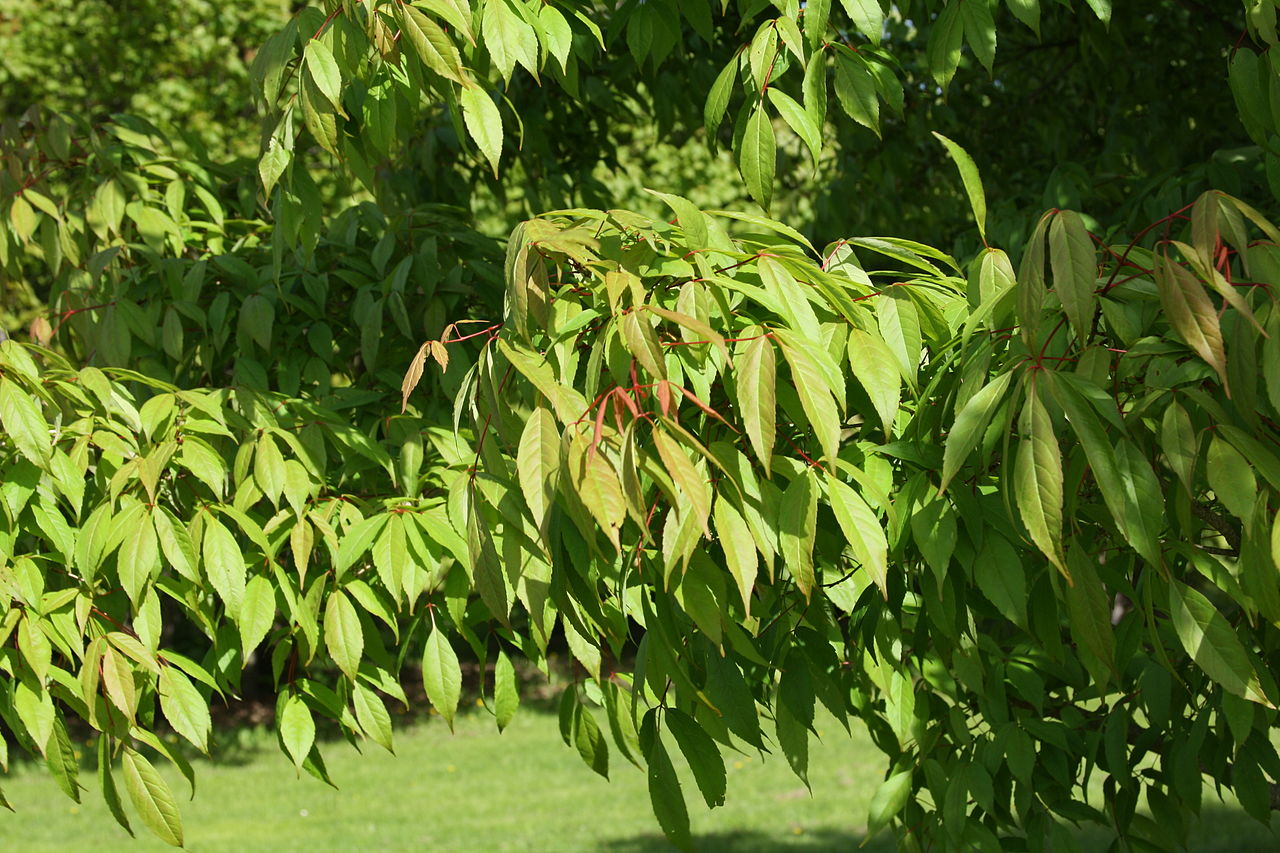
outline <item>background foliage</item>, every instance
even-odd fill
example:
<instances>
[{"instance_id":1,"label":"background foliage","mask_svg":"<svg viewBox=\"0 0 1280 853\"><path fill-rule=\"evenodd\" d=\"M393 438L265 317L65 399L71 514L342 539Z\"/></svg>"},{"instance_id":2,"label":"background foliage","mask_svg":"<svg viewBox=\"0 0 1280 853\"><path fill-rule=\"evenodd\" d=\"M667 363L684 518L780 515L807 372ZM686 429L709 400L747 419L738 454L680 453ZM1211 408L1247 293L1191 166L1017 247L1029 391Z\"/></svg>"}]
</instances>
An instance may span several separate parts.
<instances>
[{"instance_id":1,"label":"background foliage","mask_svg":"<svg viewBox=\"0 0 1280 853\"><path fill-rule=\"evenodd\" d=\"M545 666L550 646L565 645L586 675L562 695L563 739L601 776L626 760L644 769L657 821L677 846L692 846L688 809L671 756L681 753L708 808L725 798L724 748L777 752L804 781L816 708L864 723L892 766L870 805L869 830L892 826L903 849L1070 849L1069 823L1099 823L1122 849L1179 849L1210 779L1268 823L1280 764L1270 738L1276 702L1280 362L1276 209L1275 4L1260 0L1221 12L1190 4L920 2L624 3L426 0L303 7L254 51L222 48L244 10L219 12L189 42L171 43L174 8L83 6L85 37L57 43L91 53L95 37L136 26L136 88L99 73L58 77L42 31L60 7L6 17L7 39L32 39L3 72L50 87L37 110L5 104L0 249L5 288L48 310L0 347L0 668L0 717L14 744L43 760L68 796L81 796L71 732L96 730L98 784L114 817L182 844L176 800L153 760L191 767L157 732L172 730L203 751L212 733L209 703L267 685L283 750L298 768L327 779L316 723L391 747L390 713L416 663L429 701L451 725L461 692L460 653L494 669L489 703L501 730L520 702L514 658ZM251 93L199 92L206 62L246 64ZM241 154L250 102L265 132L254 162ZM191 116L173 85L226 125Z\"/></svg>"}]
</instances>

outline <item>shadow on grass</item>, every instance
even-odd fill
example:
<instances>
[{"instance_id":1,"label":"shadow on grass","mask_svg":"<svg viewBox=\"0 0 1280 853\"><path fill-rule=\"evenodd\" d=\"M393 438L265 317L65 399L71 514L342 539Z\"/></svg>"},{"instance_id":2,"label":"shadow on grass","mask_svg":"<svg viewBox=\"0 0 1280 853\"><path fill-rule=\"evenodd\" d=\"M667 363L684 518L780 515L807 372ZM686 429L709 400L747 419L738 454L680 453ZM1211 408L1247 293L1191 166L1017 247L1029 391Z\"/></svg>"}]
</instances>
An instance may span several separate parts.
<instances>
[{"instance_id":1,"label":"shadow on grass","mask_svg":"<svg viewBox=\"0 0 1280 853\"><path fill-rule=\"evenodd\" d=\"M696 836L694 849L700 853L768 853L779 850L801 853L887 853L896 849L894 838L887 830L865 843L862 834L829 830L818 830L790 836L744 831L703 834ZM1280 850L1280 817L1274 817L1270 828L1259 823L1237 808L1215 803L1205 805L1199 818L1193 826L1186 853L1273 853ZM657 833L603 842L599 849L605 853L674 853L678 850ZM1080 849L1086 851L1108 850L1114 834L1099 827L1088 827L1074 833Z\"/></svg>"},{"instance_id":2,"label":"shadow on grass","mask_svg":"<svg viewBox=\"0 0 1280 853\"><path fill-rule=\"evenodd\" d=\"M886 832L869 841L865 847L859 847L863 842L863 835L830 830L818 830L781 838L778 834L743 831L735 831L696 835L693 848L699 853L770 853L781 850L799 853L846 853L859 850L863 853L889 853L895 849L893 837ZM674 853L678 850L660 835L645 835L602 842L599 848L604 853Z\"/></svg>"}]
</instances>

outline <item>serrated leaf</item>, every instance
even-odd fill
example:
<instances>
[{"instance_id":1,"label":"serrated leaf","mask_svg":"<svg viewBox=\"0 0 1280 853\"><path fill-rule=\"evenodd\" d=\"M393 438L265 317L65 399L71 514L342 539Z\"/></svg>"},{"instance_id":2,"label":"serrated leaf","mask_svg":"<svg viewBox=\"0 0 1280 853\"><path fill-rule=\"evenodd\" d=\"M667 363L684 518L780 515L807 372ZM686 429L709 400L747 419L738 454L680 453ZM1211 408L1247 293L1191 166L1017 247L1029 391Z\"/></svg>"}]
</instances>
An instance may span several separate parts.
<instances>
[{"instance_id":1,"label":"serrated leaf","mask_svg":"<svg viewBox=\"0 0 1280 853\"><path fill-rule=\"evenodd\" d=\"M329 47L319 39L310 39L304 50L304 71L310 78L319 92L337 112L342 110L341 97L342 80L339 68Z\"/></svg>"},{"instance_id":2,"label":"serrated leaf","mask_svg":"<svg viewBox=\"0 0 1280 853\"><path fill-rule=\"evenodd\" d=\"M345 593L339 589L329 595L324 618L324 630L326 646L330 655L343 673L354 682L364 648L364 637L358 614L355 607Z\"/></svg>"},{"instance_id":3,"label":"serrated leaf","mask_svg":"<svg viewBox=\"0 0 1280 853\"><path fill-rule=\"evenodd\" d=\"M0 425L4 428L5 437L14 444L22 455L41 468L49 454L49 429L34 396L28 394L6 377L0 375Z\"/></svg>"},{"instance_id":4,"label":"serrated leaf","mask_svg":"<svg viewBox=\"0 0 1280 853\"><path fill-rule=\"evenodd\" d=\"M664 715L666 723L687 761L708 808L714 808L724 804L727 783L724 762L719 749L707 732L692 718L677 709L669 708Z\"/></svg>"},{"instance_id":5,"label":"serrated leaf","mask_svg":"<svg viewBox=\"0 0 1280 853\"><path fill-rule=\"evenodd\" d=\"M296 769L300 772L314 744L315 738L315 725L312 713L301 697L296 694L291 694L284 699L277 723L281 740L289 756L293 759Z\"/></svg>"},{"instance_id":6,"label":"serrated leaf","mask_svg":"<svg viewBox=\"0 0 1280 853\"><path fill-rule=\"evenodd\" d=\"M167 784L147 759L132 749L126 748L123 754L122 763L127 790L131 801L140 818L155 835L170 845L178 847L183 846L183 830L180 815L173 795Z\"/></svg>"},{"instance_id":7,"label":"serrated leaf","mask_svg":"<svg viewBox=\"0 0 1280 853\"><path fill-rule=\"evenodd\" d=\"M470 82L458 51L450 38L436 22L411 5L397 2L394 7L396 18L406 39L422 63L435 73L467 88Z\"/></svg>"},{"instance_id":8,"label":"serrated leaf","mask_svg":"<svg viewBox=\"0 0 1280 853\"><path fill-rule=\"evenodd\" d=\"M784 563L801 592L807 599L810 595L815 582L813 550L816 536L817 512L817 492L812 468L806 468L802 473L795 477L782 496L778 527L779 544Z\"/></svg>"},{"instance_id":9,"label":"serrated leaf","mask_svg":"<svg viewBox=\"0 0 1280 853\"><path fill-rule=\"evenodd\" d=\"M1096 305L1097 256L1093 242L1079 214L1069 210L1061 210L1052 220L1049 227L1050 264L1053 272L1053 284L1072 329L1079 340L1084 341L1090 333Z\"/></svg>"},{"instance_id":10,"label":"serrated leaf","mask_svg":"<svg viewBox=\"0 0 1280 853\"><path fill-rule=\"evenodd\" d=\"M1202 670L1212 679L1232 694L1273 708L1263 692L1245 649L1235 631L1223 616L1203 594L1176 581L1170 581L1169 590L1170 613L1180 640L1188 653Z\"/></svg>"},{"instance_id":11,"label":"serrated leaf","mask_svg":"<svg viewBox=\"0 0 1280 853\"><path fill-rule=\"evenodd\" d=\"M161 710L175 731L204 752L208 753L208 737L211 727L210 711L205 699L187 677L174 666L161 667L158 689L160 697Z\"/></svg>"},{"instance_id":12,"label":"serrated leaf","mask_svg":"<svg viewBox=\"0 0 1280 853\"><path fill-rule=\"evenodd\" d=\"M262 575L255 575L247 582L241 608L237 619L241 641L243 658L247 661L252 653L266 636L274 621L276 613L276 588L269 579Z\"/></svg>"},{"instance_id":13,"label":"serrated leaf","mask_svg":"<svg viewBox=\"0 0 1280 853\"><path fill-rule=\"evenodd\" d=\"M856 559L887 598L888 550L887 540L879 520L863 497L846 484L831 476L826 481L830 504L842 531Z\"/></svg>"},{"instance_id":14,"label":"serrated leaf","mask_svg":"<svg viewBox=\"0 0 1280 853\"><path fill-rule=\"evenodd\" d=\"M822 149L822 136L820 127L816 119L802 105L778 88L770 87L767 92L770 101L783 119L809 150L815 169L818 165Z\"/></svg>"},{"instance_id":15,"label":"serrated leaf","mask_svg":"<svg viewBox=\"0 0 1280 853\"><path fill-rule=\"evenodd\" d=\"M960 4L962 13L965 38L976 56L989 74L993 74L993 69L996 50L997 34L995 25L988 0L967 0Z\"/></svg>"},{"instance_id":16,"label":"serrated leaf","mask_svg":"<svg viewBox=\"0 0 1280 853\"><path fill-rule=\"evenodd\" d=\"M503 731L511 722L519 706L519 686L517 674L514 665L505 652L500 651L495 665L494 684L494 697L496 720L499 731Z\"/></svg>"},{"instance_id":17,"label":"serrated leaf","mask_svg":"<svg viewBox=\"0 0 1280 853\"><path fill-rule=\"evenodd\" d=\"M776 437L776 403L775 399L776 359L772 339L765 334L748 343L735 363L734 377L739 411L747 435L764 471L769 472L772 467L772 455Z\"/></svg>"},{"instance_id":18,"label":"serrated leaf","mask_svg":"<svg viewBox=\"0 0 1280 853\"><path fill-rule=\"evenodd\" d=\"M987 211L985 194L978 168L972 158L961 146L939 133L933 132L934 136L942 143L957 166L977 224L980 235L985 244L985 227Z\"/></svg>"},{"instance_id":19,"label":"serrated leaf","mask_svg":"<svg viewBox=\"0 0 1280 853\"><path fill-rule=\"evenodd\" d=\"M944 491L961 466L979 443L991 418L1003 400L1013 373L1004 373L992 380L965 403L956 416L945 442L943 471L939 491Z\"/></svg>"},{"instance_id":20,"label":"serrated leaf","mask_svg":"<svg viewBox=\"0 0 1280 853\"><path fill-rule=\"evenodd\" d=\"M431 704L446 721L452 731L461 691L461 672L457 656L448 640L439 628L434 628L430 633L425 644L422 666L425 691Z\"/></svg>"},{"instance_id":21,"label":"serrated leaf","mask_svg":"<svg viewBox=\"0 0 1280 853\"><path fill-rule=\"evenodd\" d=\"M246 564L240 547L230 530L210 514L205 520L202 547L203 562L211 585L232 614L238 613L243 599L246 581Z\"/></svg>"},{"instance_id":22,"label":"serrated leaf","mask_svg":"<svg viewBox=\"0 0 1280 853\"><path fill-rule=\"evenodd\" d=\"M652 745L647 754L647 777L650 800L654 813L668 840L682 851L692 851L693 847L688 814L674 766L660 738L654 736Z\"/></svg>"},{"instance_id":23,"label":"serrated leaf","mask_svg":"<svg viewBox=\"0 0 1280 853\"><path fill-rule=\"evenodd\" d=\"M1022 434L1017 453L1014 487L1017 504L1032 541L1063 575L1069 578L1062 544L1063 504L1063 477L1061 453L1048 412L1032 386L1022 416Z\"/></svg>"},{"instance_id":24,"label":"serrated leaf","mask_svg":"<svg viewBox=\"0 0 1280 853\"><path fill-rule=\"evenodd\" d=\"M277 507L285 484L285 464L283 456L270 433L264 433L258 439L255 447L254 462L254 479L263 493Z\"/></svg>"},{"instance_id":25,"label":"serrated leaf","mask_svg":"<svg viewBox=\"0 0 1280 853\"><path fill-rule=\"evenodd\" d=\"M548 531L547 526L561 468L561 435L555 419L551 412L543 406L538 406L531 412L522 432L518 448L516 464L521 490L534 521L545 537Z\"/></svg>"},{"instance_id":26,"label":"serrated leaf","mask_svg":"<svg viewBox=\"0 0 1280 853\"><path fill-rule=\"evenodd\" d=\"M758 568L757 550L749 528L744 518L721 492L716 498L714 509L714 522L718 539L724 552L726 565L734 579L748 616Z\"/></svg>"},{"instance_id":27,"label":"serrated leaf","mask_svg":"<svg viewBox=\"0 0 1280 853\"><path fill-rule=\"evenodd\" d=\"M890 439L901 398L901 376L895 356L883 340L856 327L850 327L848 341L849 369L868 395L881 421L886 439Z\"/></svg>"},{"instance_id":28,"label":"serrated leaf","mask_svg":"<svg viewBox=\"0 0 1280 853\"><path fill-rule=\"evenodd\" d=\"M738 164L741 175L752 198L767 211L771 202L775 170L776 144L772 123L763 107L756 107L748 118L738 154Z\"/></svg>"},{"instance_id":29,"label":"serrated leaf","mask_svg":"<svg viewBox=\"0 0 1280 853\"><path fill-rule=\"evenodd\" d=\"M497 106L487 92L479 88L464 88L459 97L463 112L463 118L469 134L490 165L496 178L503 145L503 127L501 114Z\"/></svg>"},{"instance_id":30,"label":"serrated leaf","mask_svg":"<svg viewBox=\"0 0 1280 853\"><path fill-rule=\"evenodd\" d=\"M867 836L871 837L886 825L905 807L912 790L912 771L908 769L893 774L877 788L871 800L867 825Z\"/></svg>"},{"instance_id":31,"label":"serrated leaf","mask_svg":"<svg viewBox=\"0 0 1280 853\"><path fill-rule=\"evenodd\" d=\"M354 686L352 699L357 721L366 734L389 752L394 754L391 719L383 701L375 692L358 681Z\"/></svg>"},{"instance_id":32,"label":"serrated leaf","mask_svg":"<svg viewBox=\"0 0 1280 853\"><path fill-rule=\"evenodd\" d=\"M1228 386L1225 351L1218 313L1203 286L1192 273L1175 262L1165 253L1161 253L1156 262L1155 279L1162 307L1175 331L1196 353L1216 371L1224 387Z\"/></svg>"},{"instance_id":33,"label":"serrated leaf","mask_svg":"<svg viewBox=\"0 0 1280 853\"><path fill-rule=\"evenodd\" d=\"M815 356L798 336L778 330L775 334L786 360L790 366L795 389L799 396L806 417L822 449L822 456L829 465L835 465L840 443L840 417L838 404L825 372Z\"/></svg>"},{"instance_id":34,"label":"serrated leaf","mask_svg":"<svg viewBox=\"0 0 1280 853\"><path fill-rule=\"evenodd\" d=\"M738 57L736 54L721 71L710 90L704 108L704 130L709 143L713 145L720 125L727 109L738 67Z\"/></svg>"}]
</instances>

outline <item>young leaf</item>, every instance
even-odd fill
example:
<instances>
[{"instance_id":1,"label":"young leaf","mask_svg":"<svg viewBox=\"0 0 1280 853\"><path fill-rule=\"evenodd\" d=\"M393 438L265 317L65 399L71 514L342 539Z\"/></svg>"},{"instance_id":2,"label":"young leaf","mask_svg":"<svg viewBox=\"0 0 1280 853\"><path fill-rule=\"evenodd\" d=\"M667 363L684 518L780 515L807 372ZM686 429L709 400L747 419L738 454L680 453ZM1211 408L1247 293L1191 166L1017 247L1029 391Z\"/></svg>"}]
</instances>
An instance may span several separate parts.
<instances>
[{"instance_id":1,"label":"young leaf","mask_svg":"<svg viewBox=\"0 0 1280 853\"><path fill-rule=\"evenodd\" d=\"M390 753L394 754L391 719L381 698L372 690L363 684L356 681L353 690L353 703L358 723L367 735Z\"/></svg>"}]
</instances>

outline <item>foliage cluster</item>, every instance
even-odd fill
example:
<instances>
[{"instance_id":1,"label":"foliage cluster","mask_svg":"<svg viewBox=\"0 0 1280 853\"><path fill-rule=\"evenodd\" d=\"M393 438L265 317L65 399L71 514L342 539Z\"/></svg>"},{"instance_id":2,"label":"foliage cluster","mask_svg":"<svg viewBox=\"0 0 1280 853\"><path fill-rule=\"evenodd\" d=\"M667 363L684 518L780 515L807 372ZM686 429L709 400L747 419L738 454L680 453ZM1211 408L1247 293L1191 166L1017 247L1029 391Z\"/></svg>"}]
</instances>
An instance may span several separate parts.
<instances>
[{"instance_id":1,"label":"foliage cluster","mask_svg":"<svg viewBox=\"0 0 1280 853\"><path fill-rule=\"evenodd\" d=\"M1276 4L1250 0L1223 35L1141 27L1171 2L1113 12L1110 3L950 2L573 2L366 1L305 8L262 45L249 74L267 128L256 170L182 151L147 120L122 115L104 124L35 113L5 128L0 260L7 279L37 282L51 309L30 346L0 342L0 720L73 798L81 791L66 721L79 718L100 732L99 785L114 815L129 826L117 776L142 823L175 845L183 840L175 799L151 760L188 764L155 733L165 725L205 749L211 699L234 695L254 654L270 658L281 746L298 768L327 779L315 718L386 746L407 655L419 660L428 699L450 723L459 700L461 644L496 670L491 706L502 729L518 705L512 655L540 662L559 636L589 676L563 695L561 733L589 766L607 777L611 754L644 768L656 816L672 842L691 847L690 819L671 756L681 752L708 808L726 795L722 747L776 751L805 780L816 707L864 722L893 765L871 804L870 830L892 825L903 849L1070 850L1069 822L1108 826L1118 849L1178 849L1210 779L1267 822L1280 763L1269 737L1276 715L1279 577L1280 230L1241 197L1275 166ZM646 124L723 148L759 208L782 207L795 154L849 173L883 133L871 180L899 187L918 162L946 163L947 189L882 194L888 224L926 222L953 247L877 235L819 241L746 205L706 210L661 187L626 207L577 205L527 218L500 249L474 222L564 195ZM1188 104L1109 98L1132 40L1185 49L1167 74L1211 95ZM1065 100L1025 120L997 115L998 92L1037 104L1029 65ZM1025 199L1041 192L1100 200L1100 221L1061 205L1028 220ZM1058 77L1034 60L1062 48L1113 61ZM862 222L834 192L805 224ZM935 132L956 117L987 129L960 144ZM1205 71L1189 59L1206 38L1229 71ZM1098 164L1052 172L1063 145ZM972 213L977 237L955 238L958 203ZM973 152L992 186L1013 186L990 210ZM1253 145L1219 118L1233 102ZM1167 132L1168 151L1152 151L1146 128ZM1013 138L1032 152L993 153ZM1100 775L1106 803L1085 796ZM1001 247L1025 243L1017 266Z\"/></svg>"}]
</instances>

